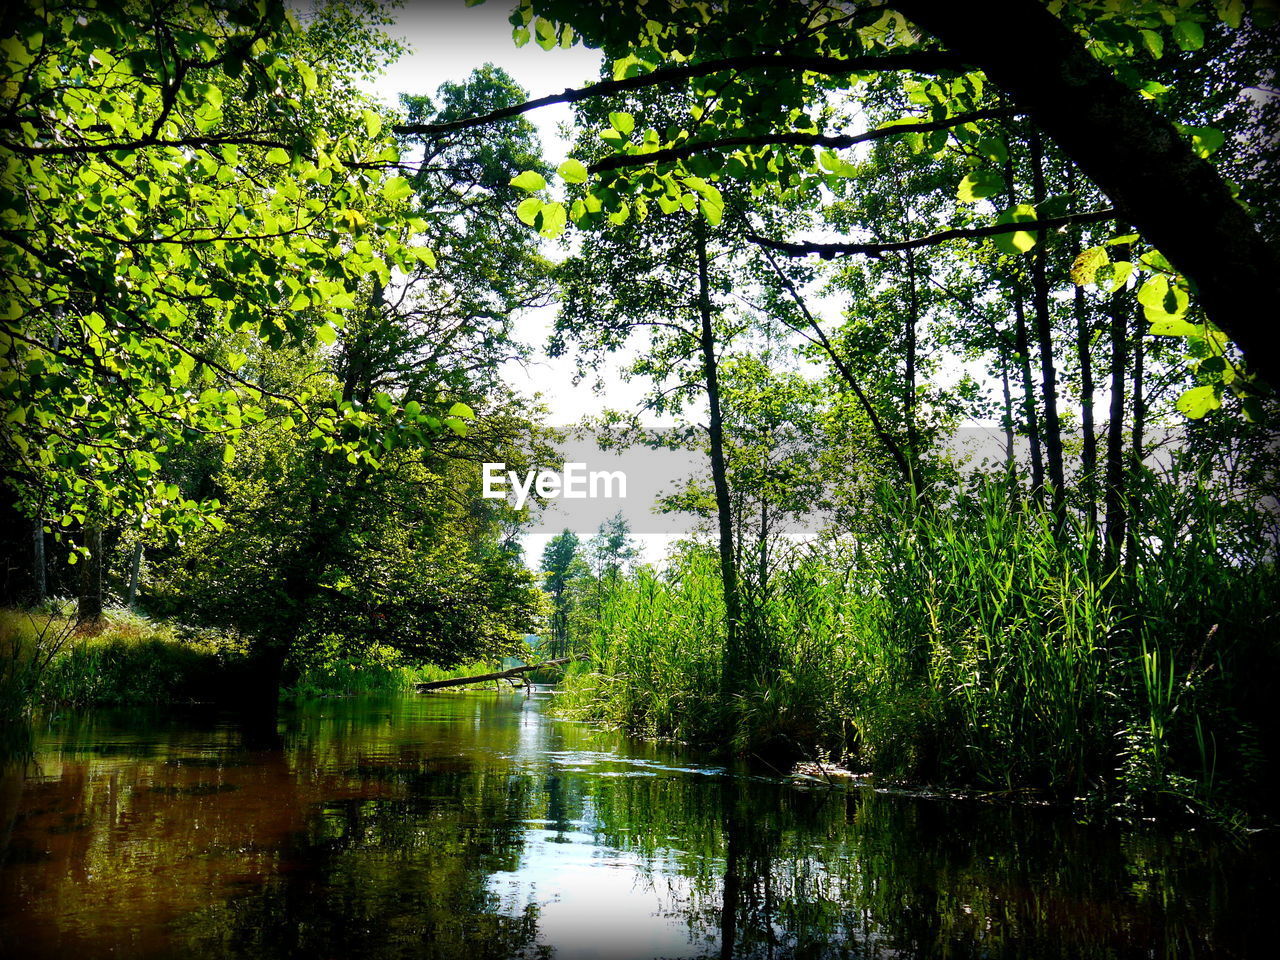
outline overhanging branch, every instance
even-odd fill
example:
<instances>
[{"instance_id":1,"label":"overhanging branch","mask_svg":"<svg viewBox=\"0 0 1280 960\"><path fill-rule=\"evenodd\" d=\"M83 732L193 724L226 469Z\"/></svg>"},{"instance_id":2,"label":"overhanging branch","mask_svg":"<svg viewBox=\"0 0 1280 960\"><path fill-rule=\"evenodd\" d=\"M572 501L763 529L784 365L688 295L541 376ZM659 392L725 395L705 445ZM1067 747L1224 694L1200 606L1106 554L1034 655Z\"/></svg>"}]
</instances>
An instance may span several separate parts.
<instances>
[{"instance_id":1,"label":"overhanging branch","mask_svg":"<svg viewBox=\"0 0 1280 960\"><path fill-rule=\"evenodd\" d=\"M486 126L494 122L512 118L542 107L561 103L570 104L597 97L609 96L634 90L697 79L721 72L778 68L834 75L842 75L866 71L905 70L931 74L940 72L965 70L969 67L961 58L942 52L923 51L911 53L844 58L775 54L756 54L710 60L673 68L664 67L640 76L600 82L512 105L481 115L443 123L403 124L392 127L393 132L402 135L433 136Z\"/></svg>"},{"instance_id":2,"label":"overhanging branch","mask_svg":"<svg viewBox=\"0 0 1280 960\"><path fill-rule=\"evenodd\" d=\"M710 150L734 147L777 145L804 146L822 146L836 149L847 148L858 144L909 133L922 133L948 129L983 120L1013 116L1015 112L1008 109L991 109L957 115L941 120L883 127L855 135L832 135L797 133L771 133L730 137L692 142L641 154L619 154L591 164L588 169L594 173L677 160Z\"/></svg>"},{"instance_id":3,"label":"overhanging branch","mask_svg":"<svg viewBox=\"0 0 1280 960\"><path fill-rule=\"evenodd\" d=\"M860 255L873 256L933 246L955 239L974 239L1013 233L1052 229L1073 224L1104 222L1115 218L1115 211L1110 208L1091 212L1000 224L976 228L957 228L930 235L905 240L882 243L810 243L778 241L751 233L745 234L750 240L760 246L793 256L817 255L824 259L830 259L836 255Z\"/></svg>"}]
</instances>

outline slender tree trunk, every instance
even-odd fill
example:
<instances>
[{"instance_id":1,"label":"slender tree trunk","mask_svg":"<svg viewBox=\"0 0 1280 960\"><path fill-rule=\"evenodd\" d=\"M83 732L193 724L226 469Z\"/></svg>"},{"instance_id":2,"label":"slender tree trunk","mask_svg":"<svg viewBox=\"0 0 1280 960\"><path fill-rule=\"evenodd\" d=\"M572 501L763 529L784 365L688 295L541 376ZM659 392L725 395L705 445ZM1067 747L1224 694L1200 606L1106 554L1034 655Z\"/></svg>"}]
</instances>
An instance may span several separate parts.
<instances>
[{"instance_id":1,"label":"slender tree trunk","mask_svg":"<svg viewBox=\"0 0 1280 960\"><path fill-rule=\"evenodd\" d=\"M1126 404L1126 373L1128 361L1128 315L1130 308L1125 288L1121 288L1111 296L1109 334L1112 349L1110 377L1110 406L1107 433L1104 505L1106 523L1104 565L1107 570L1114 570L1119 564L1127 526L1124 454L1124 431ZM1128 253L1126 249L1119 259L1127 258Z\"/></svg>"},{"instance_id":2,"label":"slender tree trunk","mask_svg":"<svg viewBox=\"0 0 1280 960\"><path fill-rule=\"evenodd\" d=\"M762 496L760 502L760 528L758 540L758 581L761 597L766 593L768 585L768 570L770 521L768 509L768 501Z\"/></svg>"},{"instance_id":3,"label":"slender tree trunk","mask_svg":"<svg viewBox=\"0 0 1280 960\"><path fill-rule=\"evenodd\" d=\"M1023 390L1023 410L1025 429L1029 443L1032 472L1032 495L1039 502L1043 503L1044 487L1044 464L1040 438L1039 418L1035 398L1035 386L1032 376L1031 359L1024 298L1021 288L1020 278L1015 267L1015 274L1010 278L1014 293L1015 333L1015 349L1018 354ZM1016 170L1011 150L1004 164L1008 202L1011 207L1017 203Z\"/></svg>"},{"instance_id":4,"label":"slender tree trunk","mask_svg":"<svg viewBox=\"0 0 1280 960\"><path fill-rule=\"evenodd\" d=\"M1016 477L1016 472L1013 404L1008 367L1008 358L1002 345L1000 351L999 360L1001 377L1003 409L1003 425L1005 444L1005 456L1006 474L1011 478ZM1014 490L1016 496L1016 486Z\"/></svg>"},{"instance_id":5,"label":"slender tree trunk","mask_svg":"<svg viewBox=\"0 0 1280 960\"><path fill-rule=\"evenodd\" d=\"M1077 287L1074 293L1074 309L1076 322L1077 352L1081 372L1082 470L1081 488L1085 499L1087 516L1090 529L1096 529L1098 521L1097 510L1097 499L1098 441L1096 432L1094 406L1094 378L1091 353L1092 339L1092 326L1083 288Z\"/></svg>"},{"instance_id":6,"label":"slender tree trunk","mask_svg":"<svg viewBox=\"0 0 1280 960\"><path fill-rule=\"evenodd\" d=\"M1077 360L1080 370L1080 389L1082 430L1081 493L1085 502L1089 530L1096 530L1098 522L1097 499L1097 462L1098 444L1095 426L1094 393L1095 386L1091 352L1092 344L1092 324L1089 307L1083 288L1075 284L1073 294L1073 310L1076 328L1076 344ZM1071 253L1073 262L1079 255L1083 246L1080 227L1072 231ZM1074 168L1068 165L1068 190L1074 198L1075 181Z\"/></svg>"},{"instance_id":7,"label":"slender tree trunk","mask_svg":"<svg viewBox=\"0 0 1280 960\"><path fill-rule=\"evenodd\" d=\"M88 622L96 622L102 618L104 604L102 591L103 581L102 531L99 522L91 516L84 527L84 545L89 554L88 558L82 560L81 580L77 614L78 619Z\"/></svg>"},{"instance_id":8,"label":"slender tree trunk","mask_svg":"<svg viewBox=\"0 0 1280 960\"><path fill-rule=\"evenodd\" d=\"M141 566L144 550L143 542L139 541L135 546L132 559L127 599L127 605L131 607L135 604L139 583Z\"/></svg>"},{"instance_id":9,"label":"slender tree trunk","mask_svg":"<svg viewBox=\"0 0 1280 960\"><path fill-rule=\"evenodd\" d=\"M812 332L811 341L821 346L840 376L852 391L866 414L874 432L901 473L903 480L911 486L918 504L924 501L924 490L919 475L912 469L912 463L894 437L888 432L854 373L835 348L799 292L768 251L764 250L764 254L798 308ZM792 327L803 334L803 329Z\"/></svg>"},{"instance_id":10,"label":"slender tree trunk","mask_svg":"<svg viewBox=\"0 0 1280 960\"><path fill-rule=\"evenodd\" d=\"M1130 469L1131 475L1136 479L1142 469L1144 456L1146 403L1144 389L1144 374L1145 352L1143 339L1144 329L1144 318L1135 312L1133 332L1132 406L1133 416L1131 440ZM1129 501L1129 514L1127 528L1127 549L1125 561L1126 572L1131 575L1136 567L1139 552L1137 539L1141 518L1141 505L1139 497L1131 495ZM1130 484L1130 490L1134 490L1134 484Z\"/></svg>"},{"instance_id":11,"label":"slender tree trunk","mask_svg":"<svg viewBox=\"0 0 1280 960\"><path fill-rule=\"evenodd\" d=\"M1023 412L1025 428L1028 438L1031 457L1033 497L1042 502L1044 493L1044 464L1040 436L1038 412L1035 397L1035 384L1033 379L1024 301L1021 293L1016 293L1014 301L1016 327L1015 336L1021 375L1023 383Z\"/></svg>"},{"instance_id":12,"label":"slender tree trunk","mask_svg":"<svg viewBox=\"0 0 1280 960\"><path fill-rule=\"evenodd\" d=\"M710 292L710 281L705 228L700 223L697 229L698 296L701 347L709 410L709 439L712 475L718 517L720 565L726 616L726 644L722 670L722 684L726 693L736 692L740 687L742 670L745 664L745 651L740 649L741 629L741 608L735 561L733 524L724 450L723 426Z\"/></svg>"},{"instance_id":13,"label":"slender tree trunk","mask_svg":"<svg viewBox=\"0 0 1280 960\"><path fill-rule=\"evenodd\" d=\"M1042 386L1044 414L1044 437L1052 509L1059 525L1065 518L1065 476L1057 391L1057 375L1055 363L1048 272L1048 236L1043 232L1033 254L1031 273ZM1033 200L1039 206L1046 198L1043 149L1039 134L1033 132L1030 143Z\"/></svg>"},{"instance_id":14,"label":"slender tree trunk","mask_svg":"<svg viewBox=\"0 0 1280 960\"><path fill-rule=\"evenodd\" d=\"M32 523L33 541L33 576L35 587L36 603L43 603L47 596L47 580L44 524L43 519L38 517Z\"/></svg>"},{"instance_id":15,"label":"slender tree trunk","mask_svg":"<svg viewBox=\"0 0 1280 960\"><path fill-rule=\"evenodd\" d=\"M918 471L919 455L916 415L917 361L917 327L919 319L919 309L915 270L914 250L907 250L906 255L908 286L908 314L906 326L906 366L904 410L907 444L907 455L914 475Z\"/></svg>"}]
</instances>

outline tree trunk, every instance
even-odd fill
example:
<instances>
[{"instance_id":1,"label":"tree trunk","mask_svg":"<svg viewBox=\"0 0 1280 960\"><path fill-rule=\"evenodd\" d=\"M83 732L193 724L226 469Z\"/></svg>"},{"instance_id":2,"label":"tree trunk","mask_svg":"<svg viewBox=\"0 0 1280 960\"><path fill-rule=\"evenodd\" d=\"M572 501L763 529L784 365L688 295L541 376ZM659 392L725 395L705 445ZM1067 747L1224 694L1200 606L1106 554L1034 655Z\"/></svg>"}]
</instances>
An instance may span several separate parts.
<instances>
[{"instance_id":1,"label":"tree trunk","mask_svg":"<svg viewBox=\"0 0 1280 960\"><path fill-rule=\"evenodd\" d=\"M904 404L904 414L907 446L906 455L910 464L913 477L919 470L919 448L916 421L917 353L917 327L919 319L919 309L915 270L915 251L907 250L906 255L908 286L908 314L906 326L906 378Z\"/></svg>"},{"instance_id":2,"label":"tree trunk","mask_svg":"<svg viewBox=\"0 0 1280 960\"><path fill-rule=\"evenodd\" d=\"M1051 507L1059 527L1065 519L1065 477L1060 422L1057 399L1057 376L1055 363L1048 272L1048 234L1043 231L1033 254L1031 270L1033 297L1040 362L1044 415L1044 438L1049 480ZM1030 153L1034 203L1038 206L1046 199L1043 150L1040 136L1033 132L1030 142Z\"/></svg>"},{"instance_id":3,"label":"tree trunk","mask_svg":"<svg viewBox=\"0 0 1280 960\"><path fill-rule=\"evenodd\" d=\"M32 522L33 542L33 575L35 590L35 598L37 603L43 603L47 596L47 583L44 523L42 518L37 518Z\"/></svg>"},{"instance_id":4,"label":"tree trunk","mask_svg":"<svg viewBox=\"0 0 1280 960\"><path fill-rule=\"evenodd\" d=\"M741 688L742 672L745 665L745 651L740 649L741 629L741 606L737 579L731 504L724 453L723 427L710 293L710 282L705 227L700 223L697 228L698 305L700 317L700 338L709 412L709 440L712 474L718 521L720 565L726 616L726 644L722 669L722 685L726 693L736 692Z\"/></svg>"},{"instance_id":5,"label":"tree trunk","mask_svg":"<svg viewBox=\"0 0 1280 960\"><path fill-rule=\"evenodd\" d=\"M81 581L77 612L78 620L95 623L102 618L104 605L103 598L103 561L102 534L100 525L96 519L90 517L84 528L84 545L90 556L82 560Z\"/></svg>"},{"instance_id":6,"label":"tree trunk","mask_svg":"<svg viewBox=\"0 0 1280 960\"><path fill-rule=\"evenodd\" d=\"M1003 409L1003 425L1005 445L1005 468L1012 501L1016 503L1017 499L1016 469L1014 427L1014 413L1008 366L1008 358L1003 342L1000 347L999 360L1001 377Z\"/></svg>"},{"instance_id":7,"label":"tree trunk","mask_svg":"<svg viewBox=\"0 0 1280 960\"><path fill-rule=\"evenodd\" d=\"M1023 386L1023 411L1025 428L1028 438L1031 456L1033 497L1042 501L1044 490L1044 465L1040 437L1038 413L1035 398L1035 386L1033 378L1024 300L1019 292L1014 299L1016 327L1015 336Z\"/></svg>"},{"instance_id":8,"label":"tree trunk","mask_svg":"<svg viewBox=\"0 0 1280 960\"><path fill-rule=\"evenodd\" d=\"M131 607L135 604L140 578L140 573L144 550L143 542L139 541L135 546L132 559L127 596L127 605Z\"/></svg>"},{"instance_id":9,"label":"tree trunk","mask_svg":"<svg viewBox=\"0 0 1280 960\"><path fill-rule=\"evenodd\" d=\"M1023 384L1023 409L1025 430L1028 437L1031 458L1032 476L1032 494L1036 501L1043 503L1044 485L1044 466L1040 435L1038 411L1035 400L1035 387L1032 374L1029 339L1024 301L1020 280L1016 273L1011 278L1011 284L1014 289L1015 341ZM1016 180L1012 149L1004 163L1008 202L1011 207L1017 203Z\"/></svg>"},{"instance_id":10,"label":"tree trunk","mask_svg":"<svg viewBox=\"0 0 1280 960\"><path fill-rule=\"evenodd\" d=\"M1130 474L1136 479L1143 467L1144 456L1146 403L1144 389L1144 374L1145 352L1143 339L1145 323L1141 313L1135 313L1132 346L1133 351L1132 396L1133 415L1130 460ZM1131 496L1129 501L1127 529L1126 573L1132 575L1136 567L1139 553L1138 532L1141 521L1141 504L1139 496ZM1134 488L1135 484L1130 484L1130 491Z\"/></svg>"},{"instance_id":11,"label":"tree trunk","mask_svg":"<svg viewBox=\"0 0 1280 960\"><path fill-rule=\"evenodd\" d=\"M1269 246L1216 169L1194 153L1189 138L1122 82L1087 49L1081 38L1041 3L1024 0L985 0L978 13L971 4L896 0L893 5L957 54L973 63L1045 132L1112 202L1122 222L1129 223L1193 281L1206 314L1242 348L1250 367L1274 386L1280 384L1280 353L1271 348L1273 325L1258 305L1280 303L1280 252Z\"/></svg>"},{"instance_id":12,"label":"tree trunk","mask_svg":"<svg viewBox=\"0 0 1280 960\"><path fill-rule=\"evenodd\" d=\"M1128 334L1127 318L1129 309L1126 289L1120 288L1111 297L1109 335L1111 340L1110 401L1109 419L1107 428L1106 465L1104 504L1106 524L1104 562L1105 569L1114 570L1119 564L1127 524L1125 480L1124 447L1125 402ZM1117 259L1126 259L1129 253L1117 251Z\"/></svg>"},{"instance_id":13,"label":"tree trunk","mask_svg":"<svg viewBox=\"0 0 1280 960\"><path fill-rule=\"evenodd\" d=\"M1085 504L1085 513L1090 531L1096 531L1098 523L1097 495L1098 445L1095 422L1094 397L1095 386L1091 352L1093 332L1089 306L1082 286L1074 285L1073 296L1073 314L1075 322L1077 360L1080 370L1080 386L1082 442L1080 491ZM1072 231L1071 256L1073 264L1083 248L1081 230L1078 226ZM1067 190L1072 195L1073 211L1076 185L1074 170L1068 165Z\"/></svg>"}]
</instances>

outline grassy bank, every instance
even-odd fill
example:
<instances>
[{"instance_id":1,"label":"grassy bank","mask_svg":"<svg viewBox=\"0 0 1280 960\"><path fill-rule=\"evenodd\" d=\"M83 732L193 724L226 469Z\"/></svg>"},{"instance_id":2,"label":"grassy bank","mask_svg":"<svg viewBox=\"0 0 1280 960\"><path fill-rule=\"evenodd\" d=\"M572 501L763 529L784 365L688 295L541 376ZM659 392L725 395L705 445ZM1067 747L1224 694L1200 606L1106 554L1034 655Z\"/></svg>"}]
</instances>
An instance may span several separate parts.
<instances>
[{"instance_id":1,"label":"grassy bank","mask_svg":"<svg viewBox=\"0 0 1280 960\"><path fill-rule=\"evenodd\" d=\"M79 707L203 699L214 696L244 657L244 643L209 632L151 620L124 609L110 609L99 623L81 623L73 616L73 605L53 603L38 611L0 610L0 654L5 658L0 676L0 698L10 714L34 707Z\"/></svg>"},{"instance_id":2,"label":"grassy bank","mask_svg":"<svg viewBox=\"0 0 1280 960\"><path fill-rule=\"evenodd\" d=\"M17 716L33 708L63 708L221 700L234 693L250 666L246 639L149 618L123 608L110 609L99 623L78 623L72 603L53 603L38 611L0 609L0 705L6 715ZM416 682L477 674L492 669L490 664L470 664L450 669L409 664L389 648L377 647L357 654L317 648L288 665L283 696L341 696L408 691Z\"/></svg>"},{"instance_id":3,"label":"grassy bank","mask_svg":"<svg viewBox=\"0 0 1280 960\"><path fill-rule=\"evenodd\" d=\"M1064 798L1092 795L1137 808L1211 808L1270 801L1276 770L1263 744L1274 742L1276 722L1267 687L1280 665L1275 625L1261 614L1277 609L1277 574L1263 541L1236 526L1238 517L1212 501L1153 503L1139 561L1128 571L1104 572L1099 547L1081 528L1055 532L1050 518L1031 508L1015 507L990 490L944 511L911 511L886 500L880 523L844 561L817 551L774 577L744 627L761 656L750 664L745 689L722 692L723 606L715 558L693 553L662 575L644 570L616 585L585 644L593 661L571 671L558 708L644 734L707 744L731 742L737 751L834 758L887 777L1006 791L1037 789Z\"/></svg>"}]
</instances>

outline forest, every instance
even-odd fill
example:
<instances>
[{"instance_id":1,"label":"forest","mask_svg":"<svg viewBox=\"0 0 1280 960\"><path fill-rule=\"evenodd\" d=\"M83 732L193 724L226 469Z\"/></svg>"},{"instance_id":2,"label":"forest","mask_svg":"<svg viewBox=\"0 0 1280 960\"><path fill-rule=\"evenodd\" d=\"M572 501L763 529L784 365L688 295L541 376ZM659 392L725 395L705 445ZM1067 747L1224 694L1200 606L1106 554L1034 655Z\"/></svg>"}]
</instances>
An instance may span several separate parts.
<instances>
[{"instance_id":1,"label":"forest","mask_svg":"<svg viewBox=\"0 0 1280 960\"><path fill-rule=\"evenodd\" d=\"M1001 0L975 5L918 2L519 0L502 43L602 51L602 74L560 94L526 89L491 63L386 107L365 84L403 54L392 5L336 0L295 8L276 0L52 0L4 12L0 145L0 407L4 479L0 691L7 749L20 749L40 712L208 700L274 712L284 698L411 690L414 681L484 672L503 658L573 658L555 680L557 714L784 770L797 762L1134 816L1193 817L1237 830L1274 816L1278 777L1273 681L1279 672L1275 421L1280 370L1268 331L1280 294L1280 215L1276 8L1240 0ZM625 520L561 533L530 557L521 538L543 497L516 504L480 496L486 462L519 472L558 468L564 430L505 371L542 358L568 358L601 395L588 426L617 445L665 444L696 451L704 470L672 481L661 508L695 518L660 559L641 556ZM569 158L551 163L530 117L553 103L572 107ZM609 396L617 367L644 402L622 409ZM554 312L544 341L522 338L521 316ZM457 20L473 13L440 4L418 12Z\"/></svg>"}]
</instances>

